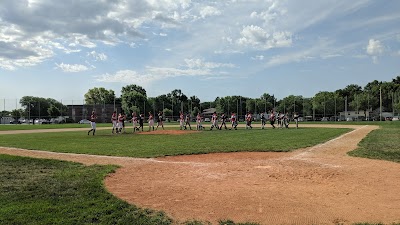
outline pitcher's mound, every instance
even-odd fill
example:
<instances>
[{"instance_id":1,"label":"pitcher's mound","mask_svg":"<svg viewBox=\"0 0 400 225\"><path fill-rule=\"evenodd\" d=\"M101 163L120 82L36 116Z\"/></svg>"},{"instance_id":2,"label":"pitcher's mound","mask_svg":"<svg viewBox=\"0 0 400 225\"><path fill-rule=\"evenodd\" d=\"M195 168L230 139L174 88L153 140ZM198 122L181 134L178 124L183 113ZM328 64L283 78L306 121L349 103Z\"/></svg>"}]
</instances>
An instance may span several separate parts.
<instances>
[{"instance_id":1,"label":"pitcher's mound","mask_svg":"<svg viewBox=\"0 0 400 225\"><path fill-rule=\"evenodd\" d=\"M145 132L141 132L138 134L151 135L182 135L186 134L195 133L199 131L189 130L157 130L155 131Z\"/></svg>"}]
</instances>

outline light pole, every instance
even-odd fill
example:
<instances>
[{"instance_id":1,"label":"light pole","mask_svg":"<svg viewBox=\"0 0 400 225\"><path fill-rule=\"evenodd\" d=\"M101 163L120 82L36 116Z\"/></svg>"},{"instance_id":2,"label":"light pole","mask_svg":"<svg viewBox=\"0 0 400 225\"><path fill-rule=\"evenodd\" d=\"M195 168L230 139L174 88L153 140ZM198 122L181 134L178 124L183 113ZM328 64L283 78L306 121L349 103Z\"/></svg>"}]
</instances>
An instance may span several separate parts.
<instances>
[{"instance_id":1,"label":"light pole","mask_svg":"<svg viewBox=\"0 0 400 225\"><path fill-rule=\"evenodd\" d=\"M380 86L380 121L382 121L382 90Z\"/></svg>"}]
</instances>

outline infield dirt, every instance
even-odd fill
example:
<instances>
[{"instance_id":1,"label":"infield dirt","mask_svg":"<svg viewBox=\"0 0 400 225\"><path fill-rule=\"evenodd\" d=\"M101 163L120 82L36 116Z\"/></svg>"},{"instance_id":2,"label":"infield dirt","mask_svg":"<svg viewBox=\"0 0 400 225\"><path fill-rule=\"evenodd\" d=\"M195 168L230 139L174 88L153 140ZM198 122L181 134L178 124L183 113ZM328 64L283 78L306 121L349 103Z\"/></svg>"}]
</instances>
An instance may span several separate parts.
<instances>
[{"instance_id":1,"label":"infield dirt","mask_svg":"<svg viewBox=\"0 0 400 225\"><path fill-rule=\"evenodd\" d=\"M357 144L371 131L378 128L377 126L352 126L336 125L335 127L355 128L355 130L325 143L316 146L287 153L247 153L227 153L168 157L153 159L143 159L120 157L97 156L33 151L18 149L0 148L0 153L43 158L50 158L80 162L86 164L114 164L123 166L105 179L106 188L116 196L138 206L164 211L176 221L181 222L192 219L214 222L223 219L229 219L239 222L257 222L263 224L349 224L357 222L382 223L400 222L400 164L391 162L350 157L345 153L357 148Z\"/></svg>"}]
</instances>

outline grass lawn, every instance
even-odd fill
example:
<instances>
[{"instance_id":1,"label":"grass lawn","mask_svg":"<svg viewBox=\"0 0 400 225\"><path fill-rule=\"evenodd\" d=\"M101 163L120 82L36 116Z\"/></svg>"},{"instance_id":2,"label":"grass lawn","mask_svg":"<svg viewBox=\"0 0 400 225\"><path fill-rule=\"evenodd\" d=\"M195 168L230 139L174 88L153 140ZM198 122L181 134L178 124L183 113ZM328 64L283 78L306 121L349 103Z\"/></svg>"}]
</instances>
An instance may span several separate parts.
<instances>
[{"instance_id":1,"label":"grass lawn","mask_svg":"<svg viewBox=\"0 0 400 225\"><path fill-rule=\"evenodd\" d=\"M103 180L106 175L113 172L117 167L113 166L85 166L80 164L53 160L38 159L0 155L0 224L147 224L174 224L174 222L163 213L147 209L141 209L116 198L104 189ZM139 135L135 134L111 135L109 130L98 131L97 136L87 136L85 132L44 133L34 134L0 135L0 146L6 146L62 152L66 152L141 157L152 157L168 155L190 154L214 152L249 151L288 151L321 143L345 133L350 129L311 128L302 128L285 130L265 130L207 131L179 136L171 135ZM400 122L393 122L377 123L383 128L372 132L360 143L360 148L349 154L353 156L367 157L400 162ZM196 221L188 221L183 224L197 225L208 224ZM228 219L218 224L238 225ZM358 223L364 225L369 223ZM61 128L66 128L64 124Z\"/></svg>"},{"instance_id":2,"label":"grass lawn","mask_svg":"<svg viewBox=\"0 0 400 225\"><path fill-rule=\"evenodd\" d=\"M34 125L30 124L31 125L25 124L12 124L8 125L0 124L0 131L13 130L26 130L45 129L51 129L70 128L86 128L90 127L90 124L74 124L70 123L72 124L38 124ZM109 127L112 125L109 123L97 123L96 125L99 127Z\"/></svg>"},{"instance_id":3,"label":"grass lawn","mask_svg":"<svg viewBox=\"0 0 400 225\"><path fill-rule=\"evenodd\" d=\"M221 152L254 151L265 151L284 152L315 145L336 137L350 130L348 129L312 128L263 130L259 129L248 130L242 129L237 130L205 131L181 135L143 135L130 133L118 135L112 135L110 130L98 130L95 136L88 136L86 131L78 132L41 133L33 134L2 135L0 139L0 146L3 146L59 152L65 152L85 154L105 155L139 157L157 157L171 155L194 154Z\"/></svg>"},{"instance_id":4,"label":"grass lawn","mask_svg":"<svg viewBox=\"0 0 400 225\"><path fill-rule=\"evenodd\" d=\"M395 121L389 122L387 121L383 123L380 123L381 129L376 130L367 135L368 136L359 143L359 148L349 153L349 155L354 156L375 159L387 160L396 162L400 162L400 121Z\"/></svg>"},{"instance_id":5,"label":"grass lawn","mask_svg":"<svg viewBox=\"0 0 400 225\"><path fill-rule=\"evenodd\" d=\"M0 224L118 224L171 224L171 220L161 212L138 208L116 198L105 190L103 184L103 180L105 176L116 168L115 166L84 166L80 164L53 160L46 160L0 155Z\"/></svg>"},{"instance_id":6,"label":"grass lawn","mask_svg":"<svg viewBox=\"0 0 400 225\"><path fill-rule=\"evenodd\" d=\"M112 166L85 166L81 164L54 160L28 158L4 155L0 155L0 224L114 224L153 225L176 224L163 213L148 209L142 209L118 199L106 191L103 184L103 180L106 175L118 167ZM183 224L194 225L209 224L197 221L188 221ZM240 225L228 220L218 223L229 225Z\"/></svg>"}]
</instances>

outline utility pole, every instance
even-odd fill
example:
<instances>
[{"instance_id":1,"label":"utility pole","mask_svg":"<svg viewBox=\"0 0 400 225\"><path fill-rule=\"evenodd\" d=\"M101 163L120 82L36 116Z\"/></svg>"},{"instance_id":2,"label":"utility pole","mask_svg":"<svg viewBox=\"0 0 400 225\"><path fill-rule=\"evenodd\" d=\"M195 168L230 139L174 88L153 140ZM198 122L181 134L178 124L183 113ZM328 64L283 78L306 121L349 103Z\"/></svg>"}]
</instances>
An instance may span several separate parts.
<instances>
[{"instance_id":1,"label":"utility pole","mask_svg":"<svg viewBox=\"0 0 400 225\"><path fill-rule=\"evenodd\" d=\"M347 95L345 98L345 121L347 121Z\"/></svg>"},{"instance_id":2,"label":"utility pole","mask_svg":"<svg viewBox=\"0 0 400 225\"><path fill-rule=\"evenodd\" d=\"M380 86L380 121L382 121L382 91Z\"/></svg>"}]
</instances>

